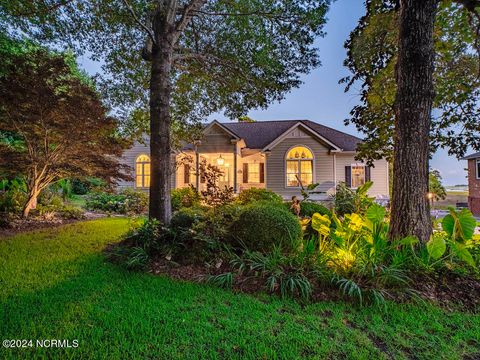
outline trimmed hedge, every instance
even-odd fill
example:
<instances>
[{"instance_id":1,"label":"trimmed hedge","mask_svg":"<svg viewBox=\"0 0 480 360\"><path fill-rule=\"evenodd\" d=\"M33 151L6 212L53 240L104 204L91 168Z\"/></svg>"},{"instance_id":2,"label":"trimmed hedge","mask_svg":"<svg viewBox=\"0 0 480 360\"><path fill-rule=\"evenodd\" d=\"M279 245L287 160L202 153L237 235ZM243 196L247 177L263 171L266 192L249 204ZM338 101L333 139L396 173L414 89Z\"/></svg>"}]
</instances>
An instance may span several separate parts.
<instances>
[{"instance_id":1,"label":"trimmed hedge","mask_svg":"<svg viewBox=\"0 0 480 360\"><path fill-rule=\"evenodd\" d=\"M182 208L174 213L171 220L170 225L171 228L176 230L181 229L191 229L194 223L203 218L203 210L196 208Z\"/></svg>"},{"instance_id":2,"label":"trimmed hedge","mask_svg":"<svg viewBox=\"0 0 480 360\"><path fill-rule=\"evenodd\" d=\"M270 190L259 188L252 188L241 191L237 198L240 203L244 205L249 204L253 202L260 201L266 201L278 203L282 203L283 201L282 197L274 192Z\"/></svg>"},{"instance_id":3,"label":"trimmed hedge","mask_svg":"<svg viewBox=\"0 0 480 360\"><path fill-rule=\"evenodd\" d=\"M312 217L314 213L319 213L322 215L329 215L330 217L331 213L330 210L323 205L322 205L318 203L306 201L302 201L300 204L300 216L305 217Z\"/></svg>"},{"instance_id":4,"label":"trimmed hedge","mask_svg":"<svg viewBox=\"0 0 480 360\"><path fill-rule=\"evenodd\" d=\"M232 229L241 244L245 245L247 249L256 251L269 252L276 246L280 246L285 251L289 252L298 249L302 235L301 225L296 217L281 205L263 202L261 203L253 203L245 207L240 214L239 219L233 224Z\"/></svg>"}]
</instances>

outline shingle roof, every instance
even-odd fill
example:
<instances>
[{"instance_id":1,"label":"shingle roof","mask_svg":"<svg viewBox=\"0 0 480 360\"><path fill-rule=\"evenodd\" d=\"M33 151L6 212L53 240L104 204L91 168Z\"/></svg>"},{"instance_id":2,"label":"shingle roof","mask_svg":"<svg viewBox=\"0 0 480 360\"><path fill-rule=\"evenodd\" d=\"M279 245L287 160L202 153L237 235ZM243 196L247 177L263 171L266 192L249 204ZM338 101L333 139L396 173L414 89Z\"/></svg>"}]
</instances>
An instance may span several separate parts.
<instances>
[{"instance_id":1,"label":"shingle roof","mask_svg":"<svg viewBox=\"0 0 480 360\"><path fill-rule=\"evenodd\" d=\"M460 159L463 160L467 160L471 159L480 158L480 152L476 152L478 153L474 153L466 156Z\"/></svg>"},{"instance_id":2,"label":"shingle roof","mask_svg":"<svg viewBox=\"0 0 480 360\"><path fill-rule=\"evenodd\" d=\"M262 149L273 141L294 125L299 122L311 129L344 151L355 151L358 144L363 141L359 138L317 123L309 120L277 120L275 121L241 122L222 123L222 125L241 138L243 138L248 148L255 149Z\"/></svg>"}]
</instances>

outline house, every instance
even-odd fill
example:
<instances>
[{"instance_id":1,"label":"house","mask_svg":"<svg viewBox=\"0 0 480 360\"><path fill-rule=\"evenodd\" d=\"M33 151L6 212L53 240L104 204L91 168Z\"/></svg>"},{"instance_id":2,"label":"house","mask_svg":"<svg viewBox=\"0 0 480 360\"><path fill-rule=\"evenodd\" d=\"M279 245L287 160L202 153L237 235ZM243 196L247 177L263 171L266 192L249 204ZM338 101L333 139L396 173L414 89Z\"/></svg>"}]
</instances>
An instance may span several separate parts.
<instances>
[{"instance_id":1,"label":"house","mask_svg":"<svg viewBox=\"0 0 480 360\"><path fill-rule=\"evenodd\" d=\"M221 123L216 120L207 125L203 132L203 138L193 144L188 144L174 154L176 166L172 174L172 188L191 186L201 190L205 186L203 177L199 173L199 163L206 162L219 167L224 172L219 185L232 186L236 193L252 187L269 189L279 194L286 199L300 195L302 184L305 188L310 184L319 184L312 193L312 200L325 200L335 192L336 185L340 182L345 182L350 188L355 188L370 180L374 183L369 192L371 196L388 199L388 164L386 160L377 160L371 168L355 160L356 148L362 139L308 120L282 120L280 121L238 122ZM137 143L125 152L122 160L133 168L135 181L119 183L123 187L133 187L139 189L147 189L150 181L149 142L145 144ZM191 161L185 162L187 156Z\"/></svg>"},{"instance_id":2,"label":"house","mask_svg":"<svg viewBox=\"0 0 480 360\"><path fill-rule=\"evenodd\" d=\"M468 160L468 187L469 191L468 202L468 206L472 213L477 216L480 216L480 152L475 153L464 157L462 160Z\"/></svg>"}]
</instances>

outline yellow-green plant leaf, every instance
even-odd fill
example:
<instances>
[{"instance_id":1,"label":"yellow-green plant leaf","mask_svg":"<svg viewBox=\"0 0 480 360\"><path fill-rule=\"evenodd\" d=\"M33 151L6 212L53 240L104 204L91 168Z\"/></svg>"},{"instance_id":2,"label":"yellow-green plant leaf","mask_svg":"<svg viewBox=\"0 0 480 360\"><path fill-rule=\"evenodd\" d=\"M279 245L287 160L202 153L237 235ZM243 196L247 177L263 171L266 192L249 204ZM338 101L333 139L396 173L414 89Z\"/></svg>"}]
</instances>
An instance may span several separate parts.
<instances>
[{"instance_id":1,"label":"yellow-green plant leaf","mask_svg":"<svg viewBox=\"0 0 480 360\"><path fill-rule=\"evenodd\" d=\"M434 259L438 259L445 253L446 249L446 243L444 238L440 236L432 236L426 245L427 247L428 254Z\"/></svg>"},{"instance_id":2,"label":"yellow-green plant leaf","mask_svg":"<svg viewBox=\"0 0 480 360\"><path fill-rule=\"evenodd\" d=\"M457 243L453 242L451 246L452 251L456 257L473 267L476 267L475 262L471 254L464 244Z\"/></svg>"},{"instance_id":3,"label":"yellow-green plant leaf","mask_svg":"<svg viewBox=\"0 0 480 360\"><path fill-rule=\"evenodd\" d=\"M383 221L385 217L386 212L384 207L378 204L374 203L367 210L366 214L366 218L373 222L374 223L378 223Z\"/></svg>"},{"instance_id":4,"label":"yellow-green plant leaf","mask_svg":"<svg viewBox=\"0 0 480 360\"><path fill-rule=\"evenodd\" d=\"M351 213L353 214L349 214L345 215L345 218L348 219L348 227L353 231L357 231L361 230L364 224L364 222L362 218L357 214L355 213Z\"/></svg>"},{"instance_id":5,"label":"yellow-green plant leaf","mask_svg":"<svg viewBox=\"0 0 480 360\"><path fill-rule=\"evenodd\" d=\"M468 209L464 209L457 213L454 209L450 209L450 213L443 218L442 223L442 227L445 232L454 240L468 240L472 238L476 225L476 221L472 214Z\"/></svg>"},{"instance_id":6,"label":"yellow-green plant leaf","mask_svg":"<svg viewBox=\"0 0 480 360\"><path fill-rule=\"evenodd\" d=\"M328 215L322 215L318 213L314 213L312 217L311 224L312 228L316 231L321 235L324 236L328 236L330 232L330 229L331 221Z\"/></svg>"}]
</instances>

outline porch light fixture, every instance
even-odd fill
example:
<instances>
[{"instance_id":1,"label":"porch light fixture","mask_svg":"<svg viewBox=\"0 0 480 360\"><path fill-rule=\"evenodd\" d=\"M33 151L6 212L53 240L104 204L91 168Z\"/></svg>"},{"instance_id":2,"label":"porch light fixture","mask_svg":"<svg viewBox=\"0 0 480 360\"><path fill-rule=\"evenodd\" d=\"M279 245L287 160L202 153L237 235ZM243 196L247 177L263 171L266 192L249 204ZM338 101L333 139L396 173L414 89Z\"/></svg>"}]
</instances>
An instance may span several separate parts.
<instances>
[{"instance_id":1,"label":"porch light fixture","mask_svg":"<svg viewBox=\"0 0 480 360\"><path fill-rule=\"evenodd\" d=\"M225 160L222 158L221 153L220 155L217 159L217 165L223 166L221 165L223 165Z\"/></svg>"}]
</instances>

